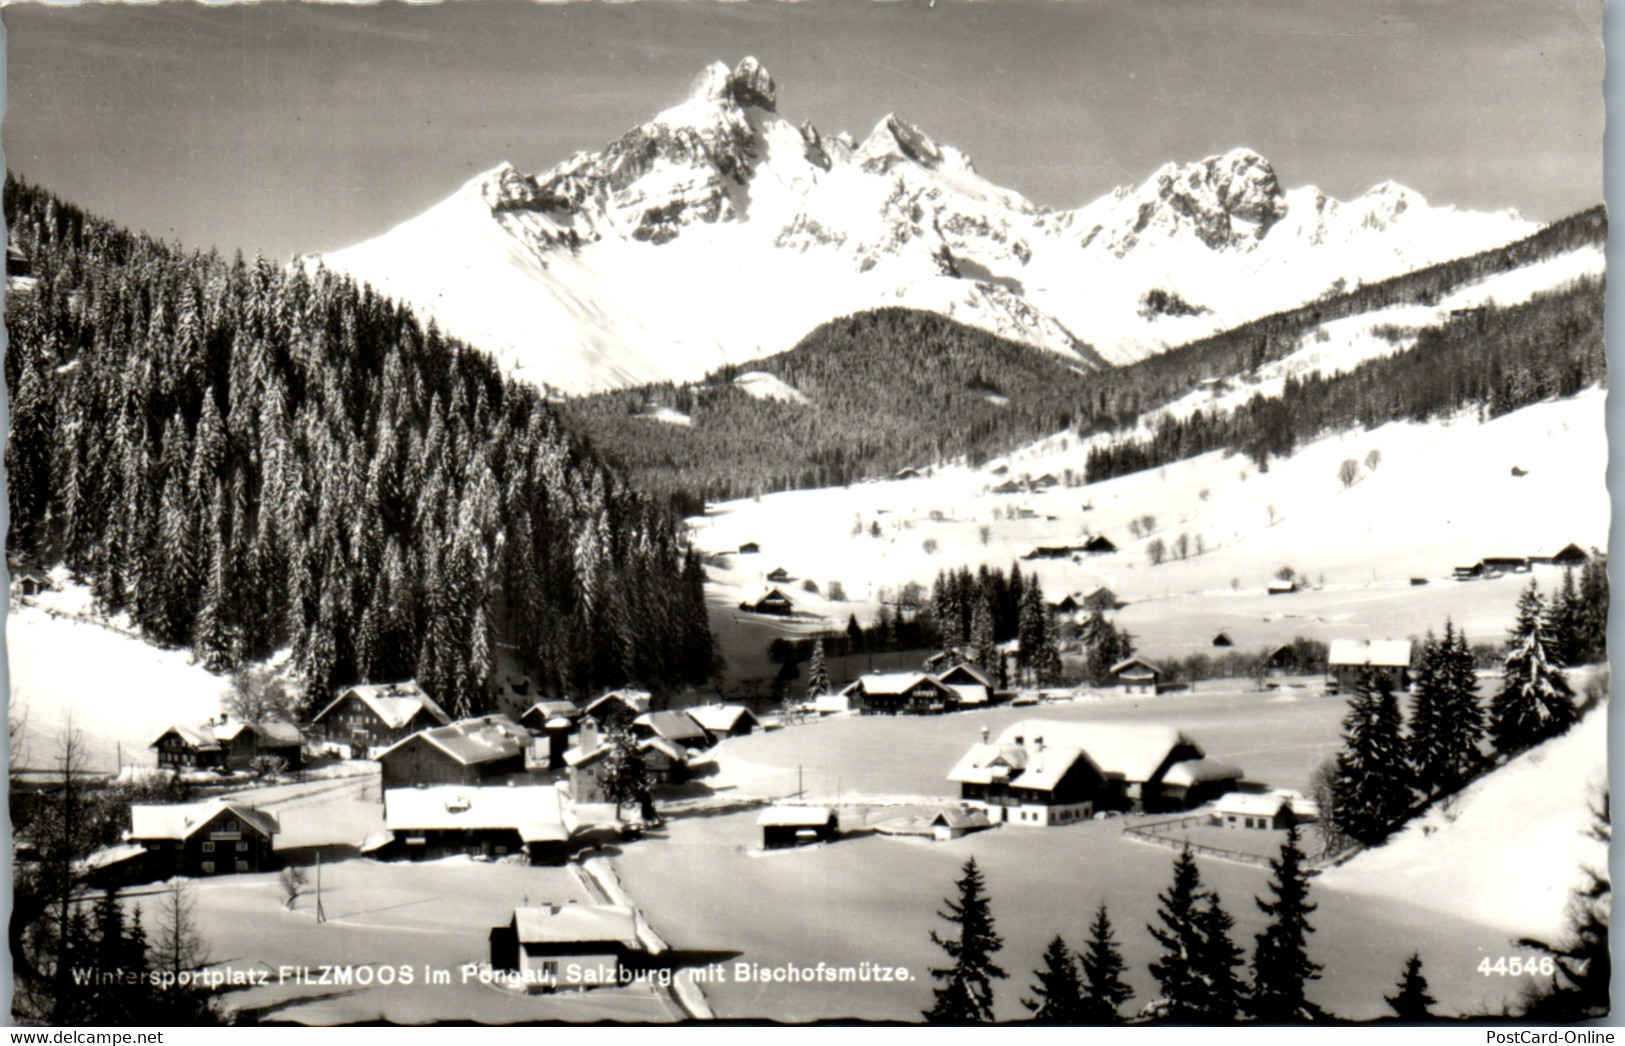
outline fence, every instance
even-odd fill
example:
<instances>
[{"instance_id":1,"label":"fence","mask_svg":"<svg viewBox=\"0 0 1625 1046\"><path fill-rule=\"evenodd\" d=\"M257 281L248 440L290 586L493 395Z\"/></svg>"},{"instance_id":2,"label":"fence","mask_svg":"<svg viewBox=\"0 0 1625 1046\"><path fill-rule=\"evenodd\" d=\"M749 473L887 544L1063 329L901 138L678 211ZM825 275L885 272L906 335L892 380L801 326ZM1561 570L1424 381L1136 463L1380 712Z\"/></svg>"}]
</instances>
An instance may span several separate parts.
<instances>
[{"instance_id":1,"label":"fence","mask_svg":"<svg viewBox=\"0 0 1625 1046\"><path fill-rule=\"evenodd\" d=\"M1137 841L1176 850L1188 849L1194 854L1253 866L1268 867L1270 859L1260 855L1229 850L1190 842L1184 838L1174 838L1171 833L1188 825L1210 823L1210 818L1205 815L1196 815L1169 820L1124 826L1123 835Z\"/></svg>"}]
</instances>

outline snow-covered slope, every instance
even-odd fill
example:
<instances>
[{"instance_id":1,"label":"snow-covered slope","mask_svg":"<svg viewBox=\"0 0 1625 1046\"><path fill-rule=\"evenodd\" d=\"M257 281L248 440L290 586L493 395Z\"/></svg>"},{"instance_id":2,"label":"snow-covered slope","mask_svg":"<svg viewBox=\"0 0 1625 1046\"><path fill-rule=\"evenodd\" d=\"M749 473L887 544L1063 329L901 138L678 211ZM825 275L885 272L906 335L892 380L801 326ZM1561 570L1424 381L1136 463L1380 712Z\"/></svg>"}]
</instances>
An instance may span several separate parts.
<instances>
[{"instance_id":1,"label":"snow-covered slope","mask_svg":"<svg viewBox=\"0 0 1625 1046\"><path fill-rule=\"evenodd\" d=\"M1504 929L1509 935L1554 939L1560 935L1572 891L1584 881L1583 867L1607 872L1608 847L1588 834L1592 819L1588 806L1607 785L1607 706L1594 711L1567 734L1541 745L1429 810L1382 847L1362 853L1345 865L1325 871L1316 888L1397 897L1429 910L1442 911Z\"/></svg>"},{"instance_id":2,"label":"snow-covered slope","mask_svg":"<svg viewBox=\"0 0 1625 1046\"><path fill-rule=\"evenodd\" d=\"M862 141L793 124L777 113L777 88L762 66L747 57L732 71L720 62L703 71L689 98L594 153L582 153L539 175L525 175L506 164L477 177L442 203L376 239L327 255L322 260L416 306L452 332L492 352L518 377L573 393L656 380L693 380L721 364L744 362L787 349L819 322L860 309L899 304L937 311L966 323L1077 358L1082 366L1126 362L1329 292L1511 241L1534 230L1512 214L1483 215L1431 207L1415 192L1388 183L1347 204L1309 188L1283 193L1267 160L1247 150L1160 170L1139 188L1124 188L1076 212L1050 212L978 175L967 156L890 115Z\"/></svg>"}]
</instances>

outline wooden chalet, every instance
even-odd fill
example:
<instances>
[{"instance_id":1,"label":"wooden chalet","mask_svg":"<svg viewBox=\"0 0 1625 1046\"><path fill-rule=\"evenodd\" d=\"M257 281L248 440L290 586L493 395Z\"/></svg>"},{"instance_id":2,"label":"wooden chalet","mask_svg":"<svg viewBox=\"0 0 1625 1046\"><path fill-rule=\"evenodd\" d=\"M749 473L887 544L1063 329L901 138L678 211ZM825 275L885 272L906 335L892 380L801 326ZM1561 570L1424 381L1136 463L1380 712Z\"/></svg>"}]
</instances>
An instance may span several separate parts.
<instances>
[{"instance_id":1,"label":"wooden chalet","mask_svg":"<svg viewBox=\"0 0 1625 1046\"><path fill-rule=\"evenodd\" d=\"M776 568L766 576L766 580L773 583L778 584L793 582L796 578L791 575L786 569L782 567Z\"/></svg>"},{"instance_id":2,"label":"wooden chalet","mask_svg":"<svg viewBox=\"0 0 1625 1046\"><path fill-rule=\"evenodd\" d=\"M522 714L518 722L534 735L547 733L547 725L551 720L560 719L572 722L580 718L584 713L574 702L562 699L537 701Z\"/></svg>"},{"instance_id":3,"label":"wooden chalet","mask_svg":"<svg viewBox=\"0 0 1625 1046\"><path fill-rule=\"evenodd\" d=\"M312 721L311 732L328 750L350 758L369 758L422 730L449 724L452 718L413 680L384 684L356 684L341 691Z\"/></svg>"},{"instance_id":4,"label":"wooden chalet","mask_svg":"<svg viewBox=\"0 0 1625 1046\"><path fill-rule=\"evenodd\" d=\"M532 863L558 864L565 861L577 821L554 785L488 786L441 785L384 790L386 836L367 847L367 851L385 859L427 860L462 854L496 858L522 855Z\"/></svg>"},{"instance_id":5,"label":"wooden chalet","mask_svg":"<svg viewBox=\"0 0 1625 1046\"><path fill-rule=\"evenodd\" d=\"M741 705L721 704L710 704L685 709L688 716L701 726L708 734L717 739L736 736L747 736L760 728L760 721L749 709Z\"/></svg>"},{"instance_id":6,"label":"wooden chalet","mask_svg":"<svg viewBox=\"0 0 1625 1046\"><path fill-rule=\"evenodd\" d=\"M247 769L260 757L280 759L287 770L299 770L304 766L303 753L304 739L297 725L287 722L252 723L242 719L228 720L227 714L222 714L219 723L212 727L214 735L224 750L226 766L231 769Z\"/></svg>"},{"instance_id":7,"label":"wooden chalet","mask_svg":"<svg viewBox=\"0 0 1625 1046\"><path fill-rule=\"evenodd\" d=\"M1098 587L1083 597L1079 608L1087 612L1116 610L1125 605L1113 591L1105 587Z\"/></svg>"},{"instance_id":8,"label":"wooden chalet","mask_svg":"<svg viewBox=\"0 0 1625 1046\"><path fill-rule=\"evenodd\" d=\"M1172 727L1031 719L1012 724L993 742L984 728L981 742L973 745L950 773L949 781L959 785L963 802L988 810L993 822L1032 826L1055 826L1083 821L1102 811L1159 812L1182 809L1233 788L1243 773L1237 768L1207 759L1202 748L1182 732Z\"/></svg>"},{"instance_id":9,"label":"wooden chalet","mask_svg":"<svg viewBox=\"0 0 1625 1046\"><path fill-rule=\"evenodd\" d=\"M1021 483L1011 479L1004 482L992 488L992 493L999 495L1019 494L1023 492L1024 488Z\"/></svg>"},{"instance_id":10,"label":"wooden chalet","mask_svg":"<svg viewBox=\"0 0 1625 1046\"><path fill-rule=\"evenodd\" d=\"M1212 638L1211 645L1214 647L1226 648L1233 647L1234 643L1226 631L1220 631Z\"/></svg>"},{"instance_id":11,"label":"wooden chalet","mask_svg":"<svg viewBox=\"0 0 1625 1046\"><path fill-rule=\"evenodd\" d=\"M629 906L568 903L515 908L509 924L492 928L489 937L492 970L511 975L511 980L528 991L551 991L559 988L578 989L600 986L619 987L620 970L645 950L638 932L636 910ZM581 976L582 971L593 971L594 977ZM571 978L571 969L579 976Z\"/></svg>"},{"instance_id":12,"label":"wooden chalet","mask_svg":"<svg viewBox=\"0 0 1625 1046\"><path fill-rule=\"evenodd\" d=\"M11 580L10 591L13 596L22 597L34 597L43 592L56 590L50 579L42 574L27 572Z\"/></svg>"},{"instance_id":13,"label":"wooden chalet","mask_svg":"<svg viewBox=\"0 0 1625 1046\"><path fill-rule=\"evenodd\" d=\"M157 767L182 773L206 770L225 770L226 752L209 726L173 725L166 729L149 747L157 753Z\"/></svg>"},{"instance_id":14,"label":"wooden chalet","mask_svg":"<svg viewBox=\"0 0 1625 1046\"><path fill-rule=\"evenodd\" d=\"M685 711L647 712L633 720L632 728L634 736L640 740L652 737L659 737L688 749L703 750L712 746L713 738L705 728Z\"/></svg>"},{"instance_id":15,"label":"wooden chalet","mask_svg":"<svg viewBox=\"0 0 1625 1046\"><path fill-rule=\"evenodd\" d=\"M589 717L582 721L576 743L564 753L564 764L568 770L570 797L576 804L609 802L603 786L602 774L614 750L608 736L600 733L596 721ZM690 753L684 746L652 734L635 742L652 783L680 784L690 779Z\"/></svg>"},{"instance_id":16,"label":"wooden chalet","mask_svg":"<svg viewBox=\"0 0 1625 1046\"><path fill-rule=\"evenodd\" d=\"M749 554L758 554L760 551L760 545L756 542L746 542L738 547L737 553L742 555Z\"/></svg>"},{"instance_id":17,"label":"wooden chalet","mask_svg":"<svg viewBox=\"0 0 1625 1046\"><path fill-rule=\"evenodd\" d=\"M1114 553L1118 551L1117 546L1103 535L1096 535L1087 541L1082 548L1085 553L1093 555Z\"/></svg>"},{"instance_id":18,"label":"wooden chalet","mask_svg":"<svg viewBox=\"0 0 1625 1046\"><path fill-rule=\"evenodd\" d=\"M764 849L774 849L834 841L838 834L838 817L834 810L826 806L770 806L762 811L758 819L758 825L762 830L762 844Z\"/></svg>"},{"instance_id":19,"label":"wooden chalet","mask_svg":"<svg viewBox=\"0 0 1625 1046\"><path fill-rule=\"evenodd\" d=\"M25 252L15 243L8 243L6 251L6 277L27 277L32 275L32 265L31 260Z\"/></svg>"},{"instance_id":20,"label":"wooden chalet","mask_svg":"<svg viewBox=\"0 0 1625 1046\"><path fill-rule=\"evenodd\" d=\"M1530 569L1530 562L1528 557L1509 556L1492 556L1484 558L1481 562L1484 568L1489 571L1496 571L1503 574L1510 573L1527 573Z\"/></svg>"},{"instance_id":21,"label":"wooden chalet","mask_svg":"<svg viewBox=\"0 0 1625 1046\"><path fill-rule=\"evenodd\" d=\"M629 725L639 716L650 710L651 693L645 691L623 688L607 692L587 704L582 710L583 716L593 718L597 723L606 727L617 724Z\"/></svg>"},{"instance_id":22,"label":"wooden chalet","mask_svg":"<svg viewBox=\"0 0 1625 1046\"><path fill-rule=\"evenodd\" d=\"M1550 557L1550 563L1555 566L1562 567L1575 567L1582 566L1589 561L1590 555L1576 544L1571 543Z\"/></svg>"},{"instance_id":23,"label":"wooden chalet","mask_svg":"<svg viewBox=\"0 0 1625 1046\"><path fill-rule=\"evenodd\" d=\"M505 716L491 715L461 721L413 734L378 755L383 789L389 790L419 786L452 784L468 786L503 782L511 775L524 774L526 750L532 740L528 732Z\"/></svg>"},{"instance_id":24,"label":"wooden chalet","mask_svg":"<svg viewBox=\"0 0 1625 1046\"><path fill-rule=\"evenodd\" d=\"M741 603L741 609L760 614L780 616L788 616L792 614L794 609L793 601L778 588L773 588L753 604L749 603Z\"/></svg>"},{"instance_id":25,"label":"wooden chalet","mask_svg":"<svg viewBox=\"0 0 1625 1046\"><path fill-rule=\"evenodd\" d=\"M1482 561L1468 566L1456 566L1453 570L1453 578L1458 581L1464 581L1477 580L1483 576L1486 569Z\"/></svg>"},{"instance_id":26,"label":"wooden chalet","mask_svg":"<svg viewBox=\"0 0 1625 1046\"><path fill-rule=\"evenodd\" d=\"M1401 690L1409 685L1408 671L1411 659L1411 644L1409 640L1366 640L1338 639L1331 642L1328 657L1327 671L1332 680L1327 689L1329 693L1348 693L1353 691L1362 671L1370 670L1374 686L1384 679L1391 690Z\"/></svg>"},{"instance_id":27,"label":"wooden chalet","mask_svg":"<svg viewBox=\"0 0 1625 1046\"><path fill-rule=\"evenodd\" d=\"M280 828L276 816L235 800L213 799L205 802L167 805L132 804L130 808L131 826L124 838L146 849L143 873L151 879L166 879L177 875L194 877L266 871L276 866L272 846Z\"/></svg>"},{"instance_id":28,"label":"wooden chalet","mask_svg":"<svg viewBox=\"0 0 1625 1046\"><path fill-rule=\"evenodd\" d=\"M957 696L956 704L960 707L974 707L990 703L993 697L994 685L990 676L974 665L961 663L946 671L935 676L937 681L953 690Z\"/></svg>"},{"instance_id":29,"label":"wooden chalet","mask_svg":"<svg viewBox=\"0 0 1625 1046\"><path fill-rule=\"evenodd\" d=\"M1110 670L1112 676L1126 695L1155 695L1161 691L1165 674L1161 668L1142 658L1131 657L1112 666Z\"/></svg>"},{"instance_id":30,"label":"wooden chalet","mask_svg":"<svg viewBox=\"0 0 1625 1046\"><path fill-rule=\"evenodd\" d=\"M1049 604L1050 609L1059 614L1069 615L1074 613L1082 607L1081 594L1069 594L1059 600Z\"/></svg>"},{"instance_id":31,"label":"wooden chalet","mask_svg":"<svg viewBox=\"0 0 1625 1046\"><path fill-rule=\"evenodd\" d=\"M931 676L917 672L877 673L864 676L852 683L841 692L865 714L936 714L952 710L957 704L957 695L952 689Z\"/></svg>"}]
</instances>

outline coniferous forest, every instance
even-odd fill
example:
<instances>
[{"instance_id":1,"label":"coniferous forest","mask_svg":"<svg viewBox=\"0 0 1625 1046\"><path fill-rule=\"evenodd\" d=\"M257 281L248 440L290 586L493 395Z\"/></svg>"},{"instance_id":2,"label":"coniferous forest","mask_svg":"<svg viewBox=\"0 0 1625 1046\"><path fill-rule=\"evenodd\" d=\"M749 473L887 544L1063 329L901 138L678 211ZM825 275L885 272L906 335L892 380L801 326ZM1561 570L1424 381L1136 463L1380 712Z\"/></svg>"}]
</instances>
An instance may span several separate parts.
<instances>
[{"instance_id":1,"label":"coniferous forest","mask_svg":"<svg viewBox=\"0 0 1625 1046\"><path fill-rule=\"evenodd\" d=\"M9 555L15 565L63 564L90 583L105 612L124 612L150 641L190 649L219 671L290 648L311 703L345 682L416 677L456 715L485 711L492 699L499 646L548 693L636 682L657 686L704 680L714 668L700 563L665 506L630 490L530 387L504 379L490 359L420 324L409 311L332 273L182 250L82 213L38 188L8 177L3 200L13 242L29 260L35 284L8 294L6 376L11 399Z\"/></svg>"}]
</instances>

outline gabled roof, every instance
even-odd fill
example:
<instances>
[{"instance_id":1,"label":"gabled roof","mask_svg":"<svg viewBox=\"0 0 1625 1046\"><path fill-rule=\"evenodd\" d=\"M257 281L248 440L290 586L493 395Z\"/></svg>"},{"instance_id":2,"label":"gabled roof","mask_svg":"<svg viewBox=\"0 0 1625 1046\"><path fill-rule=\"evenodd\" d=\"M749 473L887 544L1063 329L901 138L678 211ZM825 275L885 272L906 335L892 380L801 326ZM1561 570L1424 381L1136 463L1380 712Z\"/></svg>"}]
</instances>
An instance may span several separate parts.
<instances>
[{"instance_id":1,"label":"gabled roof","mask_svg":"<svg viewBox=\"0 0 1625 1046\"><path fill-rule=\"evenodd\" d=\"M514 828L525 842L565 841L577 826L575 815L564 806L555 785L469 787L456 784L421 788L390 789L385 792L386 828L395 833L437 830L479 830Z\"/></svg>"},{"instance_id":2,"label":"gabled roof","mask_svg":"<svg viewBox=\"0 0 1625 1046\"><path fill-rule=\"evenodd\" d=\"M963 706L974 706L988 703L988 687L982 684L944 684L955 696L956 703Z\"/></svg>"},{"instance_id":3,"label":"gabled roof","mask_svg":"<svg viewBox=\"0 0 1625 1046\"><path fill-rule=\"evenodd\" d=\"M942 807L930 818L929 825L941 825L951 828L991 827L991 820L985 810L954 807Z\"/></svg>"},{"instance_id":4,"label":"gabled roof","mask_svg":"<svg viewBox=\"0 0 1625 1046\"><path fill-rule=\"evenodd\" d=\"M755 725L760 722L748 708L738 705L713 704L693 707L686 710L688 716L706 730L715 733L727 733L735 729L741 720L747 720Z\"/></svg>"},{"instance_id":5,"label":"gabled roof","mask_svg":"<svg viewBox=\"0 0 1625 1046\"><path fill-rule=\"evenodd\" d=\"M491 715L475 719L462 720L448 725L420 731L386 749L378 758L382 760L398 749L421 738L462 765L469 766L510 758L521 753L530 741L529 733L505 716Z\"/></svg>"},{"instance_id":6,"label":"gabled roof","mask_svg":"<svg viewBox=\"0 0 1625 1046\"><path fill-rule=\"evenodd\" d=\"M212 726L215 738L220 741L231 741L246 730L257 735L261 743L269 747L282 747L302 744L303 738L295 724L280 721L274 722L254 723L239 719Z\"/></svg>"},{"instance_id":7,"label":"gabled roof","mask_svg":"<svg viewBox=\"0 0 1625 1046\"><path fill-rule=\"evenodd\" d=\"M633 720L634 726L646 726L657 736L664 739L681 743L697 742L703 746L709 742L709 735L701 724L682 711L661 711L657 712L646 712Z\"/></svg>"},{"instance_id":8,"label":"gabled roof","mask_svg":"<svg viewBox=\"0 0 1625 1046\"><path fill-rule=\"evenodd\" d=\"M966 675L971 678L962 682L973 682L982 686L992 688L992 682L989 676L979 668L974 665L963 662L936 676L937 680L947 685L951 685L950 678L959 675Z\"/></svg>"},{"instance_id":9,"label":"gabled roof","mask_svg":"<svg viewBox=\"0 0 1625 1046\"><path fill-rule=\"evenodd\" d=\"M1243 775L1243 771L1234 765L1209 757L1183 761L1175 764L1164 774L1162 780L1164 784L1179 787L1189 787L1199 784L1228 780L1237 782Z\"/></svg>"},{"instance_id":10,"label":"gabled roof","mask_svg":"<svg viewBox=\"0 0 1625 1046\"><path fill-rule=\"evenodd\" d=\"M643 950L638 936L635 911L631 906L571 904L516 908L510 926L514 929L519 945L570 944L613 942L633 951Z\"/></svg>"},{"instance_id":11,"label":"gabled roof","mask_svg":"<svg viewBox=\"0 0 1625 1046\"><path fill-rule=\"evenodd\" d=\"M1160 668L1147 660L1137 657L1132 657L1114 664L1109 671L1115 676L1123 674L1135 666L1139 666L1143 672L1133 674L1132 678L1138 678L1148 673L1159 676L1163 674Z\"/></svg>"},{"instance_id":12,"label":"gabled roof","mask_svg":"<svg viewBox=\"0 0 1625 1046\"><path fill-rule=\"evenodd\" d=\"M951 782L988 783L999 776L992 771L1003 765L1008 771L1007 779L1021 787L1045 787L1031 782L1058 782L1076 758L1086 758L1102 776L1133 782L1148 782L1176 748L1190 745L1199 759L1204 753L1186 734L1172 727L1148 725L1031 719L1012 723L994 743L974 744L949 776ZM1040 762L1046 769L1036 776L1029 776Z\"/></svg>"},{"instance_id":13,"label":"gabled roof","mask_svg":"<svg viewBox=\"0 0 1625 1046\"><path fill-rule=\"evenodd\" d=\"M795 827L820 827L826 825L834 814L832 808L825 806L769 806L763 810L758 819L758 826Z\"/></svg>"},{"instance_id":14,"label":"gabled roof","mask_svg":"<svg viewBox=\"0 0 1625 1046\"><path fill-rule=\"evenodd\" d=\"M1275 817L1283 807L1291 808L1293 804L1288 796L1276 792L1260 794L1232 792L1223 796L1214 803L1214 811L1222 815L1258 816Z\"/></svg>"},{"instance_id":15,"label":"gabled roof","mask_svg":"<svg viewBox=\"0 0 1625 1046\"><path fill-rule=\"evenodd\" d=\"M404 682L385 684L357 684L343 689L312 721L319 722L336 706L351 696L358 698L389 728L398 729L407 725L421 710L425 710L442 724L450 724L451 718L413 679Z\"/></svg>"},{"instance_id":16,"label":"gabled roof","mask_svg":"<svg viewBox=\"0 0 1625 1046\"><path fill-rule=\"evenodd\" d=\"M174 733L194 749L219 751L219 744L212 724L194 726L175 724L165 729L148 748L157 748L165 736Z\"/></svg>"},{"instance_id":17,"label":"gabled roof","mask_svg":"<svg viewBox=\"0 0 1625 1046\"><path fill-rule=\"evenodd\" d=\"M1358 666L1368 664L1378 667L1408 667L1411 659L1411 644L1409 640L1368 640L1334 639L1329 646L1328 666Z\"/></svg>"},{"instance_id":18,"label":"gabled roof","mask_svg":"<svg viewBox=\"0 0 1625 1046\"><path fill-rule=\"evenodd\" d=\"M651 750L659 751L675 764L686 765L689 760L689 753L682 745L675 741L657 736L644 739L637 744L640 752L647 752Z\"/></svg>"},{"instance_id":19,"label":"gabled roof","mask_svg":"<svg viewBox=\"0 0 1625 1046\"><path fill-rule=\"evenodd\" d=\"M559 717L570 719L576 718L583 713L572 701L560 699L554 700L540 700L534 703L521 715L521 719L529 718L532 712L536 712L544 721Z\"/></svg>"},{"instance_id":20,"label":"gabled roof","mask_svg":"<svg viewBox=\"0 0 1625 1046\"><path fill-rule=\"evenodd\" d=\"M951 693L946 686L933 677L921 672L899 672L897 673L875 673L863 676L843 690L842 694L850 694L860 686L866 695L903 695L922 682L928 683L947 694Z\"/></svg>"},{"instance_id":21,"label":"gabled roof","mask_svg":"<svg viewBox=\"0 0 1625 1046\"><path fill-rule=\"evenodd\" d=\"M131 825L127 838L138 840L184 840L191 837L221 814L228 812L268 837L278 834L279 824L274 814L256 809L238 801L217 798L199 803L155 805L133 803L130 807Z\"/></svg>"},{"instance_id":22,"label":"gabled roof","mask_svg":"<svg viewBox=\"0 0 1625 1046\"><path fill-rule=\"evenodd\" d=\"M652 694L648 692L629 688L624 688L607 692L587 704L583 710L585 714L597 716L595 710L608 702L617 701L629 707L639 714L648 710Z\"/></svg>"}]
</instances>

